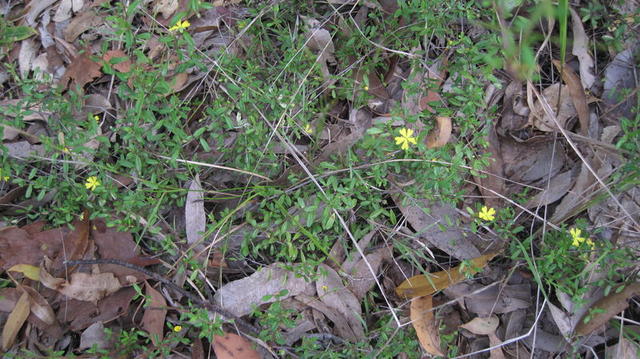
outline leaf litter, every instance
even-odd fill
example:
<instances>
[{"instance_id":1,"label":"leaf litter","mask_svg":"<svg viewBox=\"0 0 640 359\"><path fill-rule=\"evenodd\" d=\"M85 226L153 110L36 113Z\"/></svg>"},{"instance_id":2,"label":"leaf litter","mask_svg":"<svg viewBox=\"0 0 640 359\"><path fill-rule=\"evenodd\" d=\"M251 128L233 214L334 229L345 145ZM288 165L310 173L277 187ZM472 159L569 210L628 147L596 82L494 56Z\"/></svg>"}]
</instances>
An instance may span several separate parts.
<instances>
[{"instance_id":1,"label":"leaf litter","mask_svg":"<svg viewBox=\"0 0 640 359\"><path fill-rule=\"evenodd\" d=\"M499 337L512 338L526 325L542 325L535 342L530 336L519 343L519 350L562 352L572 334L588 336L599 346L607 337L600 330L638 294L635 282L618 293L588 292L585 308L577 308L563 292L555 292L559 305L548 303L550 315L533 324L523 317L534 312L531 296L535 281L524 280L497 285L502 268L490 261L496 254L488 254L499 239L491 233L476 234L460 208L430 199L407 197L401 190L392 192L391 200L407 225L399 231L413 239L413 251L423 250L450 270L437 270L425 261L426 274L404 273L405 263L391 245L377 246L386 237L363 236L358 244L365 254L337 255L331 265L319 264L313 280L296 277L290 263L266 263L234 272L234 261L218 247L208 264L220 270L213 301L237 317L266 309L271 302L296 303L308 309L298 339L313 331L360 343L366 337L365 326L372 323L362 304L375 289L376 278L383 282L385 290L411 300L409 312L421 348L433 355L440 355L438 305L445 296L455 303L468 322L461 327L477 336L472 340L459 336L460 348L484 347L488 336L490 347L503 344ZM488 124L487 148L476 149L476 155L488 158L487 175L474 176L467 193L480 198L469 201L497 209L505 206L504 199L528 189L528 198L520 203L524 209L550 208L550 223L562 223L580 215L595 228L615 228L618 244L631 249L637 241L637 230L622 214L639 212L637 188L624 191L615 198L604 197L595 177L608 180L623 165L614 147L622 132L616 116L633 117L635 49L631 44L617 54L610 48L612 61L604 67L595 55L590 31L575 10L570 8L573 58L563 65L561 81L545 79L539 89L556 116L550 116L518 80L499 78L507 89L493 92L503 108L495 124ZM145 255L131 235L85 217L74 222L72 227L10 226L0 229L0 266L15 282L16 288L1 289L0 310L4 315L2 339L3 350L9 350L24 331L26 341L40 335L61 340L64 327L80 336L79 351L92 347L110 348L103 331L115 327L114 318L130 327L141 326L156 345L166 332L167 321L178 321L171 307L179 302L164 285L153 287L154 277L138 269L159 264L178 277L171 265ZM332 156L347 156L375 125L411 126L419 132L428 126L433 130L423 135L427 149L436 150L462 144L459 115L439 116L437 108L449 106L451 82L460 74L448 75L448 59L459 54L447 51L435 56L434 65L409 66L398 52L375 43L373 56L340 64L337 53L342 50L342 35L335 33L333 19L302 17L305 45L317 61L326 88L333 88L337 71L353 66L352 79L372 97L361 109L346 105L336 121L312 120L313 128L323 128L320 151L313 155L314 142L280 143L282 154L304 153L315 171ZM23 12L24 33L11 39L16 45L9 56L23 78L48 74L64 89L87 91L79 116L102 114L102 120L118 117L125 106L104 82L103 66L112 68L123 78L113 77L117 84L136 70L136 57L99 41L105 20L97 2L64 0L29 2ZM228 33L245 11L237 1L214 2L214 7L194 16L185 1L157 0L144 3L149 13L133 26L168 25L175 13L192 20L194 44L209 56L223 52L242 59L250 36L235 37ZM32 155L43 155L40 134L46 134L46 122L56 120L56 114L38 109L22 119L28 128L3 123L3 141L11 158L23 160ZM184 210L186 241L190 246L203 240L211 201L202 195L211 188L205 173L198 173L188 186ZM245 337L226 332L209 342L219 358L263 357ZM165 77L170 85L166 95L183 95L210 78L200 69L175 70L176 62ZM386 17L397 10L396 1L367 2L329 1L334 4L354 6L357 11L354 21L361 26L375 9L383 9ZM21 201L26 187L2 188L2 203L17 208L52 202L51 193L38 201ZM587 163L577 160L563 139L556 139L556 120L563 129L579 135L580 148L587 153ZM150 304L136 316L131 304L138 303L132 285L144 282ZM168 54L167 48L154 36L145 46L152 61ZM451 260L470 260L476 268L466 274L483 273L483 279L471 279L461 273L461 265L450 265ZM623 337L606 353L620 357L636 351ZM418 121L411 124L387 111L398 104ZM64 260L107 259L121 262L64 266ZM490 351L491 359L512 355L512 344ZM248 225L236 223L240 238L255 230ZM295 164L280 177L303 173L302 168ZM410 83L421 89L413 96L401 86ZM94 157L73 155L71 160L90 162ZM288 208L290 216L299 215L301 208ZM97 151L97 142L82 145ZM262 231L257 238L267 238L270 231ZM402 273L394 279L389 273L394 270ZM441 40L437 33L429 47ZM64 146L67 133L58 137ZM376 57L384 60L369 67ZM136 270L117 263L134 264ZM469 313L480 315L471 321ZM597 88L602 79L604 90Z\"/></svg>"}]
</instances>

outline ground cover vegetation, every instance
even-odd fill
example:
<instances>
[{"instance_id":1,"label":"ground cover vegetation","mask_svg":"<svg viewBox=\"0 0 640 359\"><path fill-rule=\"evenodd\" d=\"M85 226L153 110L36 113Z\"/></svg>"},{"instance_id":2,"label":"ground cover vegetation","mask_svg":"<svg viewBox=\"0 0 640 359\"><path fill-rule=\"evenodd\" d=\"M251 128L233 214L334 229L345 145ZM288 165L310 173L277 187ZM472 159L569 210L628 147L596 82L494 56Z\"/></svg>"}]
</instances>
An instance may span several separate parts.
<instances>
[{"instance_id":1,"label":"ground cover vegetation","mask_svg":"<svg viewBox=\"0 0 640 359\"><path fill-rule=\"evenodd\" d=\"M640 222L638 80L638 2L594 0L453 1L449 0L214 0L34 0L0 2L0 127L2 135L0 171L0 322L4 358L81 357L110 358L309 358L534 357L635 358L640 344L638 258Z\"/></svg>"}]
</instances>

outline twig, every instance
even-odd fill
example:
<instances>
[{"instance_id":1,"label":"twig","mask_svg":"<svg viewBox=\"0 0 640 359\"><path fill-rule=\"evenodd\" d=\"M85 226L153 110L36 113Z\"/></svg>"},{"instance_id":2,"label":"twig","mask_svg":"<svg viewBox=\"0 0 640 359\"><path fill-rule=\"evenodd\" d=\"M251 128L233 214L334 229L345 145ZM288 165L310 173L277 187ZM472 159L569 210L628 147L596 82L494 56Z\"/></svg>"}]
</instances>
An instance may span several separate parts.
<instances>
[{"instance_id":1,"label":"twig","mask_svg":"<svg viewBox=\"0 0 640 359\"><path fill-rule=\"evenodd\" d=\"M137 271L144 274L161 283L175 290L188 298L193 302L205 308L222 316L224 319L232 321L242 329L253 335L257 335L259 331L258 329L244 320L225 310L213 303L204 300L189 292L167 279L154 272L133 264L121 260L113 259L90 259L86 260L71 260L63 262L66 266L104 264L110 264L117 265Z\"/></svg>"}]
</instances>

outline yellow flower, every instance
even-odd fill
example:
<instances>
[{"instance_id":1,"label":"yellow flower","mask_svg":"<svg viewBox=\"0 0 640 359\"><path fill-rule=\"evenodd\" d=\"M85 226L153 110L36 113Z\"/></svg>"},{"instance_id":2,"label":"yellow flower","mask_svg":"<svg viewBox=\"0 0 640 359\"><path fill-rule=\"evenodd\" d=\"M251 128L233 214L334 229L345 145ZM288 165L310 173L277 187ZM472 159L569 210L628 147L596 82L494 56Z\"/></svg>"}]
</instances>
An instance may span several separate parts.
<instances>
[{"instance_id":1,"label":"yellow flower","mask_svg":"<svg viewBox=\"0 0 640 359\"><path fill-rule=\"evenodd\" d=\"M409 148L409 143L413 144L417 144L416 139L413 135L414 131L412 129L404 128L400 130L400 136L396 137L395 138L396 145L400 145L402 150L408 150Z\"/></svg>"},{"instance_id":2,"label":"yellow flower","mask_svg":"<svg viewBox=\"0 0 640 359\"><path fill-rule=\"evenodd\" d=\"M169 28L169 31L173 32L177 31L181 32L185 29L189 27L191 25L189 21L187 20L183 21L179 21L173 26Z\"/></svg>"},{"instance_id":3,"label":"yellow flower","mask_svg":"<svg viewBox=\"0 0 640 359\"><path fill-rule=\"evenodd\" d=\"M6 182L7 181L8 181L10 177L8 176L3 175L3 171L4 170L0 169L0 179L1 179Z\"/></svg>"},{"instance_id":4,"label":"yellow flower","mask_svg":"<svg viewBox=\"0 0 640 359\"><path fill-rule=\"evenodd\" d=\"M579 247L582 243L586 243L592 250L595 246L595 244L590 238L586 238L581 236L582 232L580 229L574 228L570 228L569 232L572 238L572 246Z\"/></svg>"},{"instance_id":5,"label":"yellow flower","mask_svg":"<svg viewBox=\"0 0 640 359\"><path fill-rule=\"evenodd\" d=\"M62 150L62 152L66 154L70 154L70 152L71 152L69 148L65 146Z\"/></svg>"},{"instance_id":6,"label":"yellow flower","mask_svg":"<svg viewBox=\"0 0 640 359\"><path fill-rule=\"evenodd\" d=\"M304 128L304 131L309 134L312 134L313 132L313 128L308 124L306 124Z\"/></svg>"},{"instance_id":7,"label":"yellow flower","mask_svg":"<svg viewBox=\"0 0 640 359\"><path fill-rule=\"evenodd\" d=\"M495 218L495 214L496 212L494 208L488 208L487 206L483 206L478 214L478 217L484 220L489 221L493 221Z\"/></svg>"},{"instance_id":8,"label":"yellow flower","mask_svg":"<svg viewBox=\"0 0 640 359\"><path fill-rule=\"evenodd\" d=\"M180 332L182 329L183 328L179 325L175 325L177 326L174 326L173 331L176 332Z\"/></svg>"},{"instance_id":9,"label":"yellow flower","mask_svg":"<svg viewBox=\"0 0 640 359\"><path fill-rule=\"evenodd\" d=\"M100 121L100 117L98 115L94 115L94 117L93 117L96 122L99 123Z\"/></svg>"},{"instance_id":10,"label":"yellow flower","mask_svg":"<svg viewBox=\"0 0 640 359\"><path fill-rule=\"evenodd\" d=\"M96 176L92 176L86 179L85 185L86 189L93 191L101 184L97 178Z\"/></svg>"}]
</instances>

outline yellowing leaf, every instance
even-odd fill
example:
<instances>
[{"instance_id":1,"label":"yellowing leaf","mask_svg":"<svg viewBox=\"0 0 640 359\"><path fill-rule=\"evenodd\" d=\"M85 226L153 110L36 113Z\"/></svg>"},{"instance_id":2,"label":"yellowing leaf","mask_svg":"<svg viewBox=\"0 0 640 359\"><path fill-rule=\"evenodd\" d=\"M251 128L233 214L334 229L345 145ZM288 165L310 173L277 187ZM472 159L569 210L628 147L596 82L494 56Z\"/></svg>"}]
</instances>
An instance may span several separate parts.
<instances>
[{"instance_id":1,"label":"yellowing leaf","mask_svg":"<svg viewBox=\"0 0 640 359\"><path fill-rule=\"evenodd\" d=\"M406 280L396 288L397 295L401 297L412 298L429 295L433 294L465 279L465 275L460 270L460 265L449 270L442 271L429 274L427 278L425 275L417 275ZM490 253L470 260L471 266L467 271L473 275L483 268L489 261L495 257L498 253Z\"/></svg>"},{"instance_id":2,"label":"yellowing leaf","mask_svg":"<svg viewBox=\"0 0 640 359\"><path fill-rule=\"evenodd\" d=\"M24 264L17 264L8 269L8 271L13 271L22 273L24 276L32 280L39 281L40 279L40 268L32 265Z\"/></svg>"},{"instance_id":3,"label":"yellowing leaf","mask_svg":"<svg viewBox=\"0 0 640 359\"><path fill-rule=\"evenodd\" d=\"M416 331L420 343L423 349L432 355L439 356L444 356L440 348L440 341L437 323L433 312L432 297L431 295L421 297L413 298L410 307L410 316L411 322Z\"/></svg>"},{"instance_id":4,"label":"yellowing leaf","mask_svg":"<svg viewBox=\"0 0 640 359\"><path fill-rule=\"evenodd\" d=\"M9 315L2 332L2 349L5 351L9 349L13 344L20 329L29 315L30 311L30 301L29 296L25 291L16 303L15 307Z\"/></svg>"}]
</instances>

